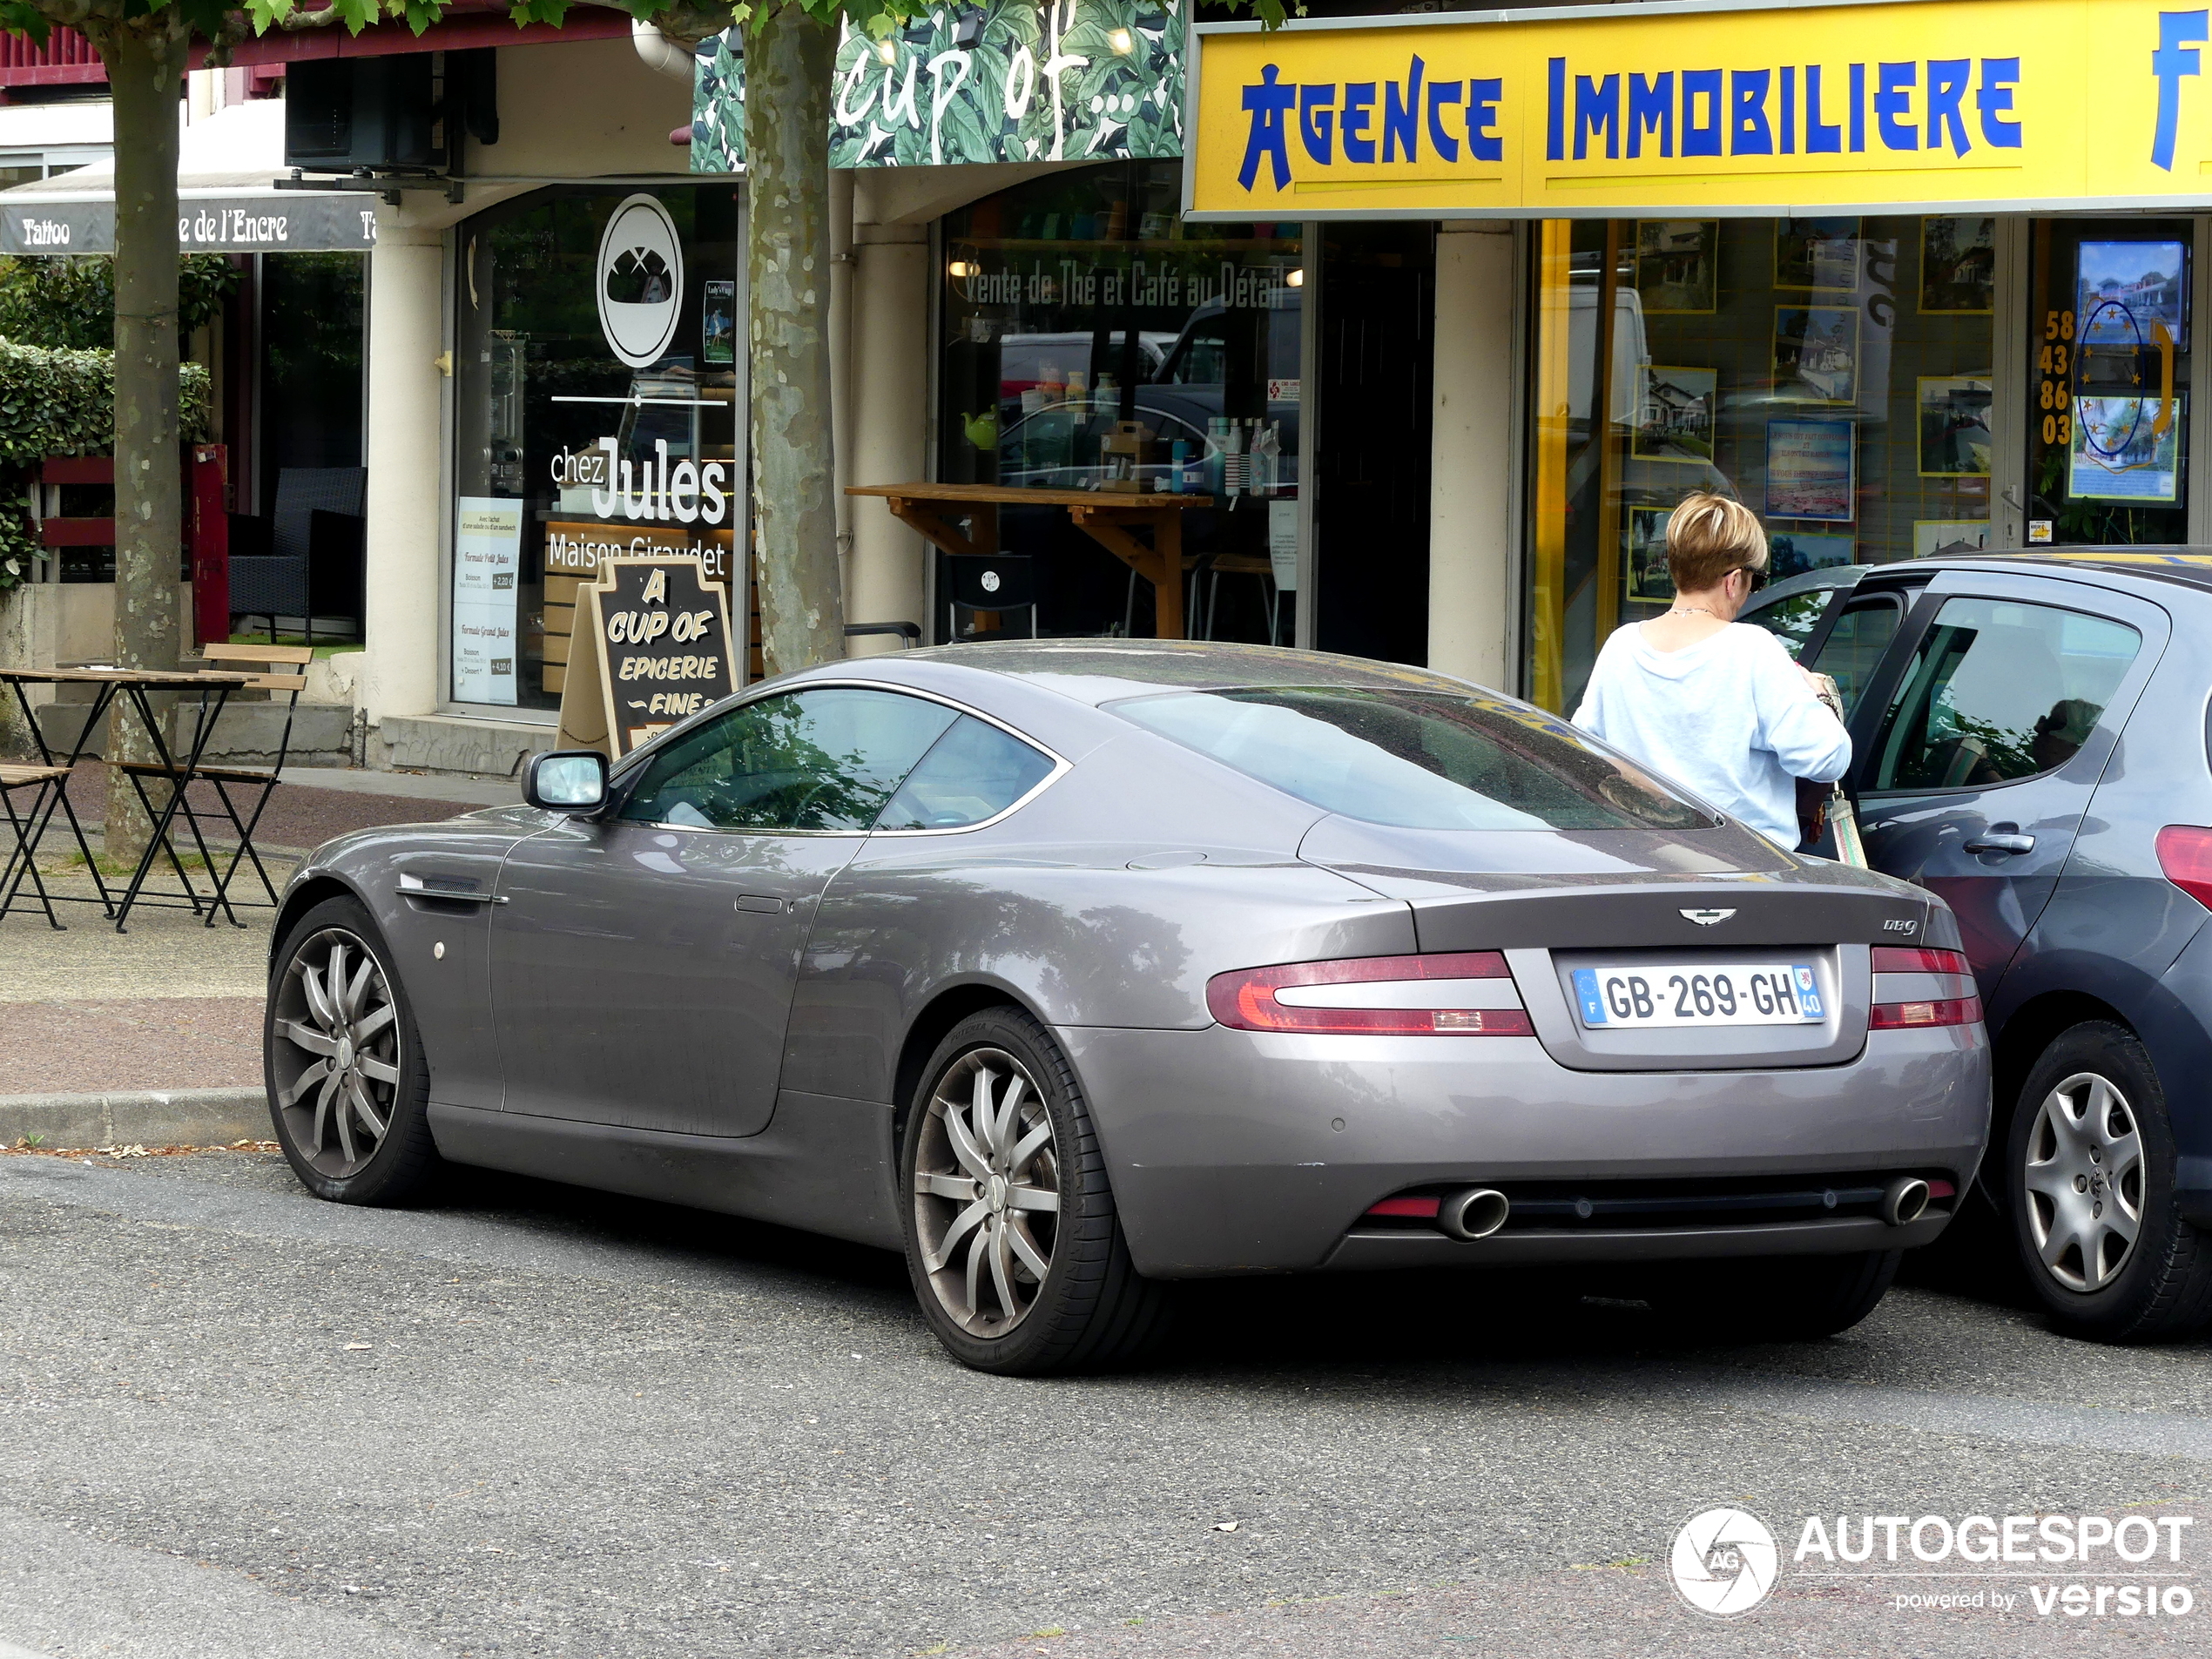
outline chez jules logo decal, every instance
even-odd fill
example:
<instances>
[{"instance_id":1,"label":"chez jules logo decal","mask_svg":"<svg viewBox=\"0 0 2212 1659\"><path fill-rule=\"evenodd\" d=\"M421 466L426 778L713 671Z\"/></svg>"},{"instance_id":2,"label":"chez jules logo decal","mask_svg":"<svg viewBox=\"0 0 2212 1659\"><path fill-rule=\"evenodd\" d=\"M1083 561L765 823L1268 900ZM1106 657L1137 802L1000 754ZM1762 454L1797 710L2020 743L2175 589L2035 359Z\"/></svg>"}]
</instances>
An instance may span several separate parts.
<instances>
[{"instance_id":1,"label":"chez jules logo decal","mask_svg":"<svg viewBox=\"0 0 2212 1659\"><path fill-rule=\"evenodd\" d=\"M685 286L679 235L664 206L654 196L637 193L618 205L604 231L597 260L597 308L604 335L615 355L630 367L642 368L656 364L666 354L677 330Z\"/></svg>"}]
</instances>

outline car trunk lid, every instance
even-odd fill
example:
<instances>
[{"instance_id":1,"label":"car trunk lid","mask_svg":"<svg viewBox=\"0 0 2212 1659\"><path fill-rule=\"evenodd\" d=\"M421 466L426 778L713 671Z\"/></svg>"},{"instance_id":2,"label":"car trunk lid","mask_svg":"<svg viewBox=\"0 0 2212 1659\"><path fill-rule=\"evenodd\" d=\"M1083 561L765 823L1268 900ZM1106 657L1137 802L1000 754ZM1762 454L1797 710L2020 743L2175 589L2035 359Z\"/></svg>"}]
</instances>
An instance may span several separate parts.
<instances>
[{"instance_id":1,"label":"car trunk lid","mask_svg":"<svg viewBox=\"0 0 2212 1659\"><path fill-rule=\"evenodd\" d=\"M1504 951L1539 1039L1559 1063L1582 1070L1719 1069L1817 1066L1845 1062L1862 1049L1867 1030L1872 945L1923 943L1934 913L1926 895L1864 870L1791 860L1749 831L1428 832L1363 824L1339 817L1322 820L1306 835L1300 855L1410 906L1421 952ZM1642 974L1650 993L1689 1008L1697 976L1722 968L1811 976L1806 1003L1818 1016L1779 1023L1594 1028L1580 1011L1575 971Z\"/></svg>"}]
</instances>

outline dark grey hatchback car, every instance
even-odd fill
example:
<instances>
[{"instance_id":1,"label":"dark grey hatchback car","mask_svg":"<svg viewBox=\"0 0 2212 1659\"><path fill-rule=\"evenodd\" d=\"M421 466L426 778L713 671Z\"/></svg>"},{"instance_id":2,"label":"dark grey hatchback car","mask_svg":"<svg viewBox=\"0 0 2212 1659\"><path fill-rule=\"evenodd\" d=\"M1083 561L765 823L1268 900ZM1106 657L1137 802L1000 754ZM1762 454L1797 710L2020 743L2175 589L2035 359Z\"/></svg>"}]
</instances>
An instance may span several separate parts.
<instances>
[{"instance_id":1,"label":"dark grey hatchback car","mask_svg":"<svg viewBox=\"0 0 2212 1659\"><path fill-rule=\"evenodd\" d=\"M1743 617L1780 635L1804 665L1834 675L1844 694L1856 754L1850 779L1871 864L1939 894L1954 910L1981 994L1997 1068L1991 1148L1978 1184L2007 1220L2032 1283L2064 1329L2110 1341L2184 1335L2212 1319L2212 765L2208 762L2208 698L2212 696L2212 550L2135 549L1946 559L1817 571L1777 584Z\"/></svg>"}]
</instances>

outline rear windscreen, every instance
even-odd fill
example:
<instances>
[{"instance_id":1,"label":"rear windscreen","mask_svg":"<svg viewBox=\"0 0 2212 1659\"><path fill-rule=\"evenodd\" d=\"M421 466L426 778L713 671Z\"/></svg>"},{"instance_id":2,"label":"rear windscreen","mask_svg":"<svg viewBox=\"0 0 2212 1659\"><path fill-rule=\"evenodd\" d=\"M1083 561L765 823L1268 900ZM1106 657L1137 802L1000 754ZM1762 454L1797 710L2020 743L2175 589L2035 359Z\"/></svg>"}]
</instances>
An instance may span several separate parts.
<instances>
[{"instance_id":1,"label":"rear windscreen","mask_svg":"<svg viewBox=\"0 0 2212 1659\"><path fill-rule=\"evenodd\" d=\"M1711 827L1718 821L1629 763L1599 748L1568 724L1536 711L1496 700L1422 691L1329 688L1267 688L1162 694L1109 704L1111 711L1319 808L1366 822L1421 829L1509 830L1692 829Z\"/></svg>"}]
</instances>

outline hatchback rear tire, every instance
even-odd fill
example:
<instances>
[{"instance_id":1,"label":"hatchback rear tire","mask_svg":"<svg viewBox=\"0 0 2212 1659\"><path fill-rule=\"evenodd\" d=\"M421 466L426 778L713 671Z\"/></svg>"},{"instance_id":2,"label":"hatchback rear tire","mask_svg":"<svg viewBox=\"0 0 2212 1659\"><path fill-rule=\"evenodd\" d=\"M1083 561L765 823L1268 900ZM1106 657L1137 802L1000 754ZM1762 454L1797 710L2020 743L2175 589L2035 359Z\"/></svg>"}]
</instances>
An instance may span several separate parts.
<instances>
[{"instance_id":1,"label":"hatchback rear tire","mask_svg":"<svg viewBox=\"0 0 2212 1659\"><path fill-rule=\"evenodd\" d=\"M908 1112L900 1149L900 1204L910 1277L924 1316L945 1348L967 1366L1003 1375L1036 1375L1124 1367L1148 1355L1166 1334L1168 1287L1138 1276L1131 1262L1086 1103L1070 1065L1043 1026L1022 1010L1003 1006L981 1011L958 1024L933 1053Z\"/></svg>"},{"instance_id":2,"label":"hatchback rear tire","mask_svg":"<svg viewBox=\"0 0 2212 1659\"><path fill-rule=\"evenodd\" d=\"M2014 1109L2006 1151L2006 1180L2015 1243L2033 1291L2063 1334L2107 1343L2141 1343L2187 1337L2212 1318L2212 1240L2182 1217L2176 1199L2177 1156L2161 1081L2148 1053L2132 1031L2116 1022L2093 1020L2062 1032L2031 1068Z\"/></svg>"}]
</instances>

